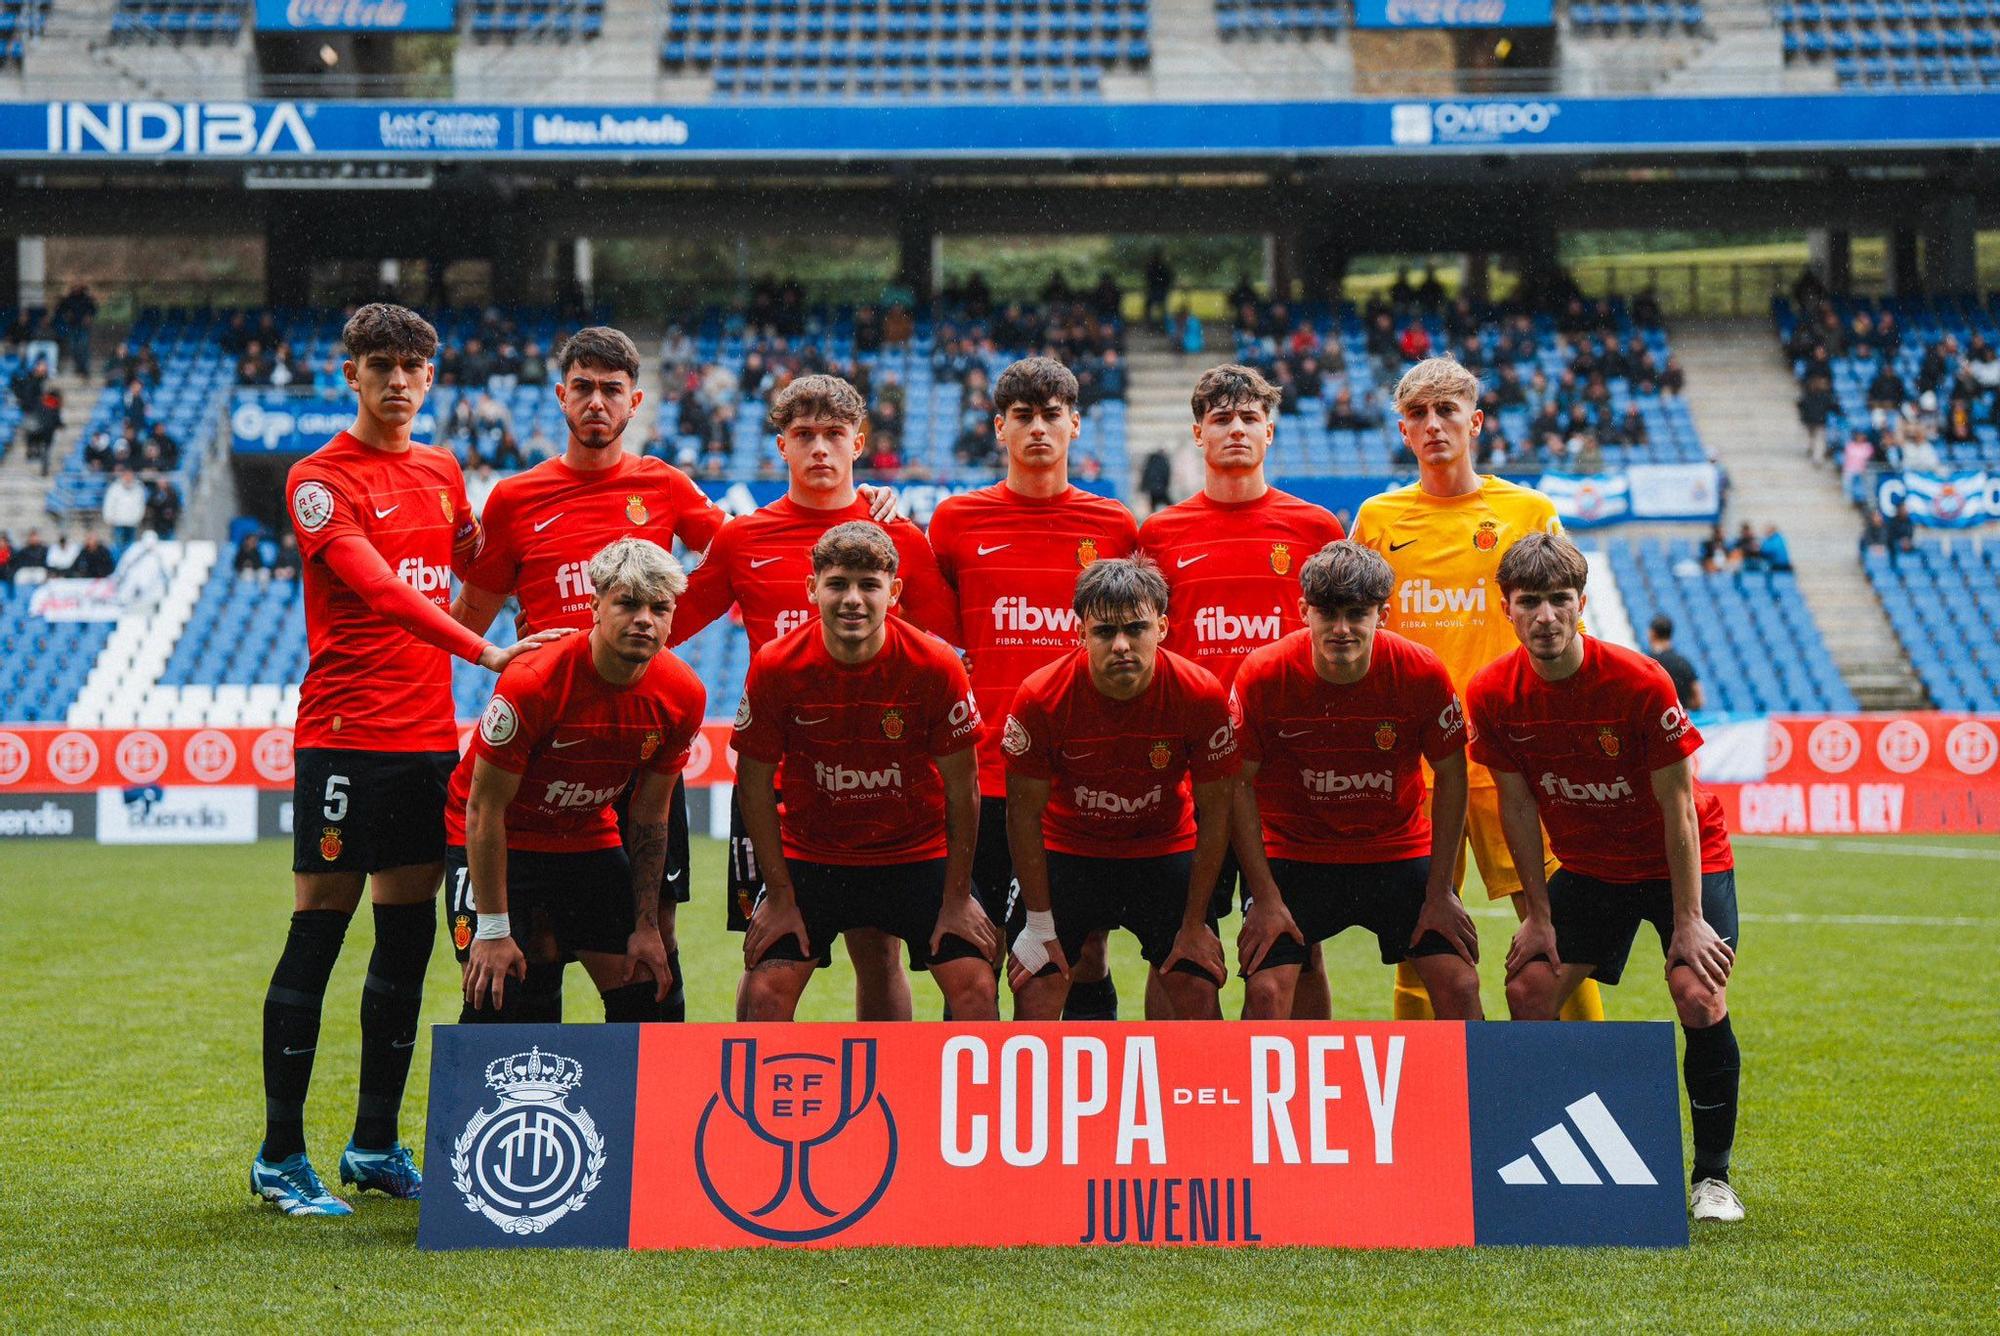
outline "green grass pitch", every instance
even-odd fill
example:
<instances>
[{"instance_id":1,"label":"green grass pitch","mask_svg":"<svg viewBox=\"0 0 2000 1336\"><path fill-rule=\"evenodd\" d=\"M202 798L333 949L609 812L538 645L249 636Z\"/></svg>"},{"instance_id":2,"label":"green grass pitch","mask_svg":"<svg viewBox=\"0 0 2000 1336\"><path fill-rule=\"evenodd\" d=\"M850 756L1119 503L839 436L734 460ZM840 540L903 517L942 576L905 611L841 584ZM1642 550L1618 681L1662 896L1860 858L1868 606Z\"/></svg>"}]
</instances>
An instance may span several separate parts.
<instances>
[{"instance_id":1,"label":"green grass pitch","mask_svg":"<svg viewBox=\"0 0 2000 1336\"><path fill-rule=\"evenodd\" d=\"M1094 1250L420 1254L415 1205L368 1198L350 1220L287 1220L248 1197L245 1172L260 1132L259 1006L290 912L288 849L277 844L211 849L118 849L12 841L0 849L0 1045L6 1074L0 1137L0 1328L174 1328L803 1329L934 1327L990 1330L1284 1328L1462 1332L1540 1327L1593 1331L1989 1329L2000 1327L2000 1059L1994 981L2000 934L2000 840L1755 843L1738 848L1745 944L1731 1003L1746 1058L1736 1177L1750 1214L1741 1226L1698 1228L1687 1252L1492 1249L1421 1254L1301 1250ZM359 915L331 988L308 1130L318 1165L331 1175L352 1114L359 986L373 930ZM680 925L692 1017L726 1019L740 957L719 924L720 845L702 840L695 856L699 900ZM1338 1016L1386 1017L1390 976L1351 933L1328 951ZM1649 934L1608 1004L1616 1018L1671 1017ZM1482 918L1488 1014L1505 1014L1498 967L1512 919L1489 909ZM851 1014L851 976L843 964L817 978L804 1003L811 1019ZM429 1021L454 1017L456 972L440 940L425 1001ZM404 1138L421 1145L429 1038L419 1041ZM1133 943L1115 945L1124 1008L1135 1015L1143 987ZM598 1016L582 972L570 972L571 1016ZM917 979L918 1014L936 1015L936 991Z\"/></svg>"}]
</instances>

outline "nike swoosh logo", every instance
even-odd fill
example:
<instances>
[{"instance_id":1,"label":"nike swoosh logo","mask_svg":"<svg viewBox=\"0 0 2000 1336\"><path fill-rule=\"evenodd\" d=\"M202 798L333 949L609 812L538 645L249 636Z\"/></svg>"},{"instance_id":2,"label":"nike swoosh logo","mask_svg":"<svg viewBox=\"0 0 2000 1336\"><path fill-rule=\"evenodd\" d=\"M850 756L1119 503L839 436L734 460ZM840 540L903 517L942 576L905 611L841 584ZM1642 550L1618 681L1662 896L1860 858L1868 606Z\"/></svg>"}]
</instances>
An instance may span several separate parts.
<instances>
[{"instance_id":1,"label":"nike swoosh logo","mask_svg":"<svg viewBox=\"0 0 2000 1336\"><path fill-rule=\"evenodd\" d=\"M551 741L549 745L551 749L564 749L579 744L584 739L571 739L564 741Z\"/></svg>"},{"instance_id":2,"label":"nike swoosh logo","mask_svg":"<svg viewBox=\"0 0 2000 1336\"><path fill-rule=\"evenodd\" d=\"M1388 548L1391 553L1397 552L1413 544L1419 540L1407 540L1402 543L1391 543Z\"/></svg>"},{"instance_id":3,"label":"nike swoosh logo","mask_svg":"<svg viewBox=\"0 0 2000 1336\"><path fill-rule=\"evenodd\" d=\"M982 544L977 546L977 555L982 557L1009 547L1011 544L1007 543L1003 543L989 547Z\"/></svg>"},{"instance_id":4,"label":"nike swoosh logo","mask_svg":"<svg viewBox=\"0 0 2000 1336\"><path fill-rule=\"evenodd\" d=\"M1176 566L1177 569L1184 568L1201 560L1205 559L1208 553L1204 553L1197 556L1177 559Z\"/></svg>"},{"instance_id":5,"label":"nike swoosh logo","mask_svg":"<svg viewBox=\"0 0 2000 1336\"><path fill-rule=\"evenodd\" d=\"M1095 755L1095 752L1073 753L1065 750L1062 753L1063 758L1069 760L1080 760Z\"/></svg>"},{"instance_id":6,"label":"nike swoosh logo","mask_svg":"<svg viewBox=\"0 0 2000 1336\"><path fill-rule=\"evenodd\" d=\"M386 509L376 509L374 513L377 519L385 518L401 507L399 503Z\"/></svg>"},{"instance_id":7,"label":"nike swoosh logo","mask_svg":"<svg viewBox=\"0 0 2000 1336\"><path fill-rule=\"evenodd\" d=\"M794 720L795 724L801 726L809 726L826 722L829 716L824 716L816 718L810 719L801 718L795 715Z\"/></svg>"},{"instance_id":8,"label":"nike swoosh logo","mask_svg":"<svg viewBox=\"0 0 2000 1336\"><path fill-rule=\"evenodd\" d=\"M412 1049L415 1045L416 1041L414 1038L408 1041L393 1041L391 1046L393 1050Z\"/></svg>"},{"instance_id":9,"label":"nike swoosh logo","mask_svg":"<svg viewBox=\"0 0 2000 1336\"><path fill-rule=\"evenodd\" d=\"M1509 741L1516 742L1525 742L1533 739L1538 735L1530 734L1520 736L1508 735Z\"/></svg>"},{"instance_id":10,"label":"nike swoosh logo","mask_svg":"<svg viewBox=\"0 0 2000 1336\"><path fill-rule=\"evenodd\" d=\"M296 1049L288 1047L283 1048L282 1052L286 1056L295 1056L313 1052L315 1051L317 1045Z\"/></svg>"},{"instance_id":11,"label":"nike swoosh logo","mask_svg":"<svg viewBox=\"0 0 2000 1336\"><path fill-rule=\"evenodd\" d=\"M1307 735L1313 730L1301 730L1291 731L1279 730L1277 736L1282 739L1288 739Z\"/></svg>"},{"instance_id":12,"label":"nike swoosh logo","mask_svg":"<svg viewBox=\"0 0 2000 1336\"><path fill-rule=\"evenodd\" d=\"M1725 1102L1719 1102L1712 1104L1701 1104L1690 1100L1690 1107L1694 1109L1706 1111L1725 1107Z\"/></svg>"},{"instance_id":13,"label":"nike swoosh logo","mask_svg":"<svg viewBox=\"0 0 2000 1336\"><path fill-rule=\"evenodd\" d=\"M755 570L777 561L783 560L783 557L768 557L770 558L753 559L748 562L749 568Z\"/></svg>"},{"instance_id":14,"label":"nike swoosh logo","mask_svg":"<svg viewBox=\"0 0 2000 1336\"><path fill-rule=\"evenodd\" d=\"M562 511L557 515L549 518L532 526L534 532L538 533L542 531L561 517Z\"/></svg>"}]
</instances>

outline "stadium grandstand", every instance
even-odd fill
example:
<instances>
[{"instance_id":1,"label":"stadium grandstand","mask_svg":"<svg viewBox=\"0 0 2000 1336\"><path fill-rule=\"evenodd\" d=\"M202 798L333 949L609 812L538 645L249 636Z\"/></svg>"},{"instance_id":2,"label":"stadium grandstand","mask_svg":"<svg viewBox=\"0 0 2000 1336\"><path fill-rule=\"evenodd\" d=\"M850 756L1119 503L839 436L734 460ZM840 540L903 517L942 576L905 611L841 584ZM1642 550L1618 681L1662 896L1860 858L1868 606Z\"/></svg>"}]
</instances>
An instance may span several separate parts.
<instances>
[{"instance_id":1,"label":"stadium grandstand","mask_svg":"<svg viewBox=\"0 0 2000 1336\"><path fill-rule=\"evenodd\" d=\"M1973 5L1675 3L1119 0L411 0L393 20L366 7L225 0L8 1L0 9L0 286L8 337L0 347L0 522L14 571L0 624L30 667L0 688L5 719L77 727L284 725L306 654L276 485L288 463L342 425L338 327L356 299L390 291L427 310L445 339L423 429L460 456L474 497L564 446L549 361L568 330L610 320L641 339L648 400L629 438L741 511L782 489L762 406L792 375L830 369L864 389L872 426L861 477L898 488L911 515L996 475L989 389L1014 357L1052 352L1079 371L1086 415L1072 470L1082 484L1141 506L1197 486L1185 397L1199 368L1230 357L1263 369L1284 394L1270 472L1278 484L1343 512L1412 474L1388 391L1415 359L1449 352L1483 376L1481 468L1542 486L1595 551L1607 628L1672 618L1718 712L1741 715L1992 706L1995 683L1986 606L1992 475L2000 471L2000 316L1983 290L1996 179L1977 149L2000 107L1972 88L1986 80L1996 17ZM1590 263L1572 239L1711 229L1792 237L1782 261ZM85 529L101 529L122 591L83 611L40 574L77 561ZM748 661L740 631L714 627L686 649L718 701L733 697ZM1156 279L1132 240L1113 274L1065 257L1067 237L1131 238L1208 273ZM872 259L840 277L783 278L786 261L862 245ZM177 251L235 255L226 281L205 281ZM1253 273L1190 257L1219 237ZM459 711L475 712L487 679L461 668ZM1009 238L1043 239L1048 259L1008 263ZM679 267L701 238L734 257Z\"/></svg>"}]
</instances>

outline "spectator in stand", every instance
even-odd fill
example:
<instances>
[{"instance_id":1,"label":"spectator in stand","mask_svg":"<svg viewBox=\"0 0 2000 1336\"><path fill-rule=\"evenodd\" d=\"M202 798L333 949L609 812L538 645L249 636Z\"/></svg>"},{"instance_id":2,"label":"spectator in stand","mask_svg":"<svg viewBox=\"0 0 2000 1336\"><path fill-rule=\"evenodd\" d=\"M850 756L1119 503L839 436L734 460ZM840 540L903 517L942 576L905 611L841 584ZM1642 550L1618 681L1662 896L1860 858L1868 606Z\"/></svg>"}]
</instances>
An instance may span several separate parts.
<instances>
[{"instance_id":1,"label":"spectator in stand","mask_svg":"<svg viewBox=\"0 0 2000 1336\"><path fill-rule=\"evenodd\" d=\"M53 313L55 331L71 361L77 375L88 378L91 373L91 332L99 307L86 285L79 284L73 287L55 307Z\"/></svg>"},{"instance_id":2,"label":"spectator in stand","mask_svg":"<svg viewBox=\"0 0 2000 1336\"><path fill-rule=\"evenodd\" d=\"M178 489L170 479L163 477L154 477L145 484L147 493L144 514L144 525L161 539L171 538L176 530L182 511L182 501Z\"/></svg>"},{"instance_id":3,"label":"spectator in stand","mask_svg":"<svg viewBox=\"0 0 2000 1336\"><path fill-rule=\"evenodd\" d=\"M1922 421L1905 424L1898 463L1901 469L1913 472L1937 472L1943 464L1933 441L1929 426Z\"/></svg>"},{"instance_id":4,"label":"spectator in stand","mask_svg":"<svg viewBox=\"0 0 2000 1336\"><path fill-rule=\"evenodd\" d=\"M1679 701L1686 710L1693 711L1704 708L1704 695L1697 671L1688 659L1675 650L1673 643L1675 627L1671 618L1663 614L1652 617L1648 629L1649 654L1668 674L1674 685Z\"/></svg>"},{"instance_id":5,"label":"spectator in stand","mask_svg":"<svg viewBox=\"0 0 2000 1336\"><path fill-rule=\"evenodd\" d=\"M469 390L487 390L494 371L494 359L487 351L483 340L477 336L467 339L458 361L457 374L460 386Z\"/></svg>"},{"instance_id":6,"label":"spectator in stand","mask_svg":"<svg viewBox=\"0 0 2000 1336\"><path fill-rule=\"evenodd\" d=\"M121 553L134 539L146 514L147 490L130 468L120 468L105 490L101 506L102 521L111 531L113 548Z\"/></svg>"},{"instance_id":7,"label":"spectator in stand","mask_svg":"<svg viewBox=\"0 0 2000 1336\"><path fill-rule=\"evenodd\" d=\"M1863 525L1858 544L1860 553L1863 557L1876 550L1889 551L1889 541L1885 521L1878 509L1872 504L1864 508ZM1891 560L1893 565L1894 558L1892 553Z\"/></svg>"},{"instance_id":8,"label":"spectator in stand","mask_svg":"<svg viewBox=\"0 0 2000 1336\"><path fill-rule=\"evenodd\" d=\"M1953 397L1944 418L1942 432L1943 438L1947 443L1955 446L1972 444L1977 438L1970 401L1961 397Z\"/></svg>"},{"instance_id":9,"label":"spectator in stand","mask_svg":"<svg viewBox=\"0 0 2000 1336\"><path fill-rule=\"evenodd\" d=\"M1378 425L1363 408L1355 404L1352 389L1344 385L1336 392L1328 409L1325 424L1328 430L1362 431Z\"/></svg>"},{"instance_id":10,"label":"spectator in stand","mask_svg":"<svg viewBox=\"0 0 2000 1336\"><path fill-rule=\"evenodd\" d=\"M27 458L31 461L39 461L42 475L47 476L51 471L54 438L63 424L63 398L60 391L51 386L46 388L35 411L25 416L23 420Z\"/></svg>"},{"instance_id":11,"label":"spectator in stand","mask_svg":"<svg viewBox=\"0 0 2000 1336\"><path fill-rule=\"evenodd\" d=\"M147 435L142 452L157 452L156 456L148 456L154 460L149 467L167 471L178 469L182 456L181 444L169 433L164 422L154 422Z\"/></svg>"},{"instance_id":12,"label":"spectator in stand","mask_svg":"<svg viewBox=\"0 0 2000 1336\"><path fill-rule=\"evenodd\" d=\"M269 384L272 372L271 360L265 355L261 341L252 338L248 343L237 363L236 372L236 382L239 387L261 387Z\"/></svg>"},{"instance_id":13,"label":"spectator in stand","mask_svg":"<svg viewBox=\"0 0 2000 1336\"><path fill-rule=\"evenodd\" d=\"M1827 458L1826 422L1837 407L1830 378L1822 375L1812 375L1806 380L1797 404L1798 414L1806 433L1806 456L1809 462L1817 465Z\"/></svg>"},{"instance_id":14,"label":"spectator in stand","mask_svg":"<svg viewBox=\"0 0 2000 1336\"><path fill-rule=\"evenodd\" d=\"M50 550L39 529L30 528L24 541L14 549L9 570L10 576L18 576L21 572L31 570L46 574L49 566Z\"/></svg>"},{"instance_id":15,"label":"spectator in stand","mask_svg":"<svg viewBox=\"0 0 2000 1336\"><path fill-rule=\"evenodd\" d=\"M475 515L482 515L486 501L501 478L490 461L481 460L467 473L466 482L468 502Z\"/></svg>"},{"instance_id":16,"label":"spectator in stand","mask_svg":"<svg viewBox=\"0 0 2000 1336\"><path fill-rule=\"evenodd\" d=\"M1732 548L1721 524L1713 525L1710 535L1701 544L1698 553L1698 559L1704 571L1711 573L1719 573L1732 567Z\"/></svg>"},{"instance_id":17,"label":"spectator in stand","mask_svg":"<svg viewBox=\"0 0 2000 1336\"><path fill-rule=\"evenodd\" d=\"M1172 465L1168 451L1157 448L1148 454L1142 465L1141 488L1147 499L1150 514L1160 511L1171 504Z\"/></svg>"},{"instance_id":18,"label":"spectator in stand","mask_svg":"<svg viewBox=\"0 0 2000 1336\"><path fill-rule=\"evenodd\" d=\"M1418 362L1430 356L1432 345L1431 336L1420 321L1412 321L1403 330L1398 341L1398 349L1405 362Z\"/></svg>"},{"instance_id":19,"label":"spectator in stand","mask_svg":"<svg viewBox=\"0 0 2000 1336\"><path fill-rule=\"evenodd\" d=\"M86 470L93 473L112 473L117 466L114 457L113 439L110 432L101 429L90 437L85 446L83 457Z\"/></svg>"},{"instance_id":20,"label":"spectator in stand","mask_svg":"<svg viewBox=\"0 0 2000 1336\"><path fill-rule=\"evenodd\" d=\"M1866 391L1866 403L1878 426L1884 425L1895 415L1900 413L1909 396L1907 389L1889 361L1882 360Z\"/></svg>"},{"instance_id":21,"label":"spectator in stand","mask_svg":"<svg viewBox=\"0 0 2000 1336\"><path fill-rule=\"evenodd\" d=\"M302 562L295 534L288 524L279 537L276 551L271 568L272 578L293 581L297 581L300 577Z\"/></svg>"},{"instance_id":22,"label":"spectator in stand","mask_svg":"<svg viewBox=\"0 0 2000 1336\"><path fill-rule=\"evenodd\" d=\"M238 576L263 577L267 570L262 549L263 535L255 529L244 533L232 558L232 570Z\"/></svg>"},{"instance_id":23,"label":"spectator in stand","mask_svg":"<svg viewBox=\"0 0 2000 1336\"><path fill-rule=\"evenodd\" d=\"M0 580L7 580L11 578L15 550L10 533L0 532Z\"/></svg>"},{"instance_id":24,"label":"spectator in stand","mask_svg":"<svg viewBox=\"0 0 2000 1336\"><path fill-rule=\"evenodd\" d=\"M522 349L518 360L517 384L540 389L548 384L550 371L547 354L539 343L530 341Z\"/></svg>"},{"instance_id":25,"label":"spectator in stand","mask_svg":"<svg viewBox=\"0 0 2000 1336\"><path fill-rule=\"evenodd\" d=\"M1169 298L1176 275L1163 250L1156 248L1149 255L1144 267L1144 281L1145 301L1142 319L1150 325L1161 326L1166 318Z\"/></svg>"},{"instance_id":26,"label":"spectator in stand","mask_svg":"<svg viewBox=\"0 0 2000 1336\"><path fill-rule=\"evenodd\" d=\"M330 356L325 358L313 375L312 386L316 394L327 397L341 395L347 392L346 384L339 359Z\"/></svg>"},{"instance_id":27,"label":"spectator in stand","mask_svg":"<svg viewBox=\"0 0 2000 1336\"><path fill-rule=\"evenodd\" d=\"M63 573L67 578L88 579L104 579L112 575L116 568L116 560L110 550L105 546L102 536L92 529L87 532L83 541Z\"/></svg>"},{"instance_id":28,"label":"spectator in stand","mask_svg":"<svg viewBox=\"0 0 2000 1336\"><path fill-rule=\"evenodd\" d=\"M1758 546L1765 568L1775 573L1789 573L1794 569L1789 556L1788 544L1776 524L1768 524Z\"/></svg>"},{"instance_id":29,"label":"spectator in stand","mask_svg":"<svg viewBox=\"0 0 2000 1336\"><path fill-rule=\"evenodd\" d=\"M43 359L24 364L15 372L10 381L10 392L23 418L26 418L38 408L47 389L48 365Z\"/></svg>"},{"instance_id":30,"label":"spectator in stand","mask_svg":"<svg viewBox=\"0 0 2000 1336\"><path fill-rule=\"evenodd\" d=\"M1862 428L1857 427L1852 430L1841 456L1843 490L1850 499L1858 503L1862 500L1868 472L1885 461L1878 446Z\"/></svg>"},{"instance_id":31,"label":"spectator in stand","mask_svg":"<svg viewBox=\"0 0 2000 1336\"><path fill-rule=\"evenodd\" d=\"M1757 571L1767 569L1761 550L1761 546L1753 525L1746 521L1741 524L1738 535L1730 544L1730 556L1734 565L1743 570Z\"/></svg>"},{"instance_id":32,"label":"spectator in stand","mask_svg":"<svg viewBox=\"0 0 2000 1336\"><path fill-rule=\"evenodd\" d=\"M1895 563L1900 555L1912 552L1914 548L1915 521L1909 512L1907 497L1899 497L1893 510L1884 520L1884 536L1891 563Z\"/></svg>"},{"instance_id":33,"label":"spectator in stand","mask_svg":"<svg viewBox=\"0 0 2000 1336\"><path fill-rule=\"evenodd\" d=\"M1614 441L1629 446L1645 445L1649 439L1649 430L1640 407L1635 403L1629 403L1619 421L1613 429L1611 436Z\"/></svg>"}]
</instances>

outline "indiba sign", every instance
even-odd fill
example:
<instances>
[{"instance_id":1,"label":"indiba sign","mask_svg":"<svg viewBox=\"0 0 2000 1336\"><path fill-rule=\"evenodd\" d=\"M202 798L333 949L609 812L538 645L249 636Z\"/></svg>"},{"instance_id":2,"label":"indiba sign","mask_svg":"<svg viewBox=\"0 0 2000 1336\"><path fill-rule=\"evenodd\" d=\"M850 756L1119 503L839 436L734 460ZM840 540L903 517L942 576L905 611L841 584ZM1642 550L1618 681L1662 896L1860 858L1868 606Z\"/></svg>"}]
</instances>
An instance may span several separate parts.
<instances>
[{"instance_id":1,"label":"indiba sign","mask_svg":"<svg viewBox=\"0 0 2000 1336\"><path fill-rule=\"evenodd\" d=\"M1673 1034L1667 1025L1230 1024L439 1027L433 1073L429 1173L449 1164L457 1192L428 1195L420 1235L424 1247L567 1246L1167 1245L1437 1247L1489 1242L1683 1244L1686 1236Z\"/></svg>"}]
</instances>

